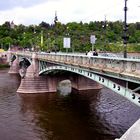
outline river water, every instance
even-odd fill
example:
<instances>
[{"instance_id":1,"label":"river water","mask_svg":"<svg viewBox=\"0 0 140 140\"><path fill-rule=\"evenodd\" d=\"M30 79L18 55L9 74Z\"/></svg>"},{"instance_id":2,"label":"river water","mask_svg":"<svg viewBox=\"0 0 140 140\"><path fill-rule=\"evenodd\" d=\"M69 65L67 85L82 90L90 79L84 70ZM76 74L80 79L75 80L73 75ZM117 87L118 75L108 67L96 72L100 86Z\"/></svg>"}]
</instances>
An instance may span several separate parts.
<instances>
[{"instance_id":1,"label":"river water","mask_svg":"<svg viewBox=\"0 0 140 140\"><path fill-rule=\"evenodd\" d=\"M127 100L108 89L104 88L97 93L84 93L80 94L76 93L73 93L67 96L63 96L58 94L21 94L15 93L18 87L20 82L20 77L16 75L8 75L8 69L0 70L0 140L113 140L120 137L140 116L140 108L135 105Z\"/></svg>"}]
</instances>

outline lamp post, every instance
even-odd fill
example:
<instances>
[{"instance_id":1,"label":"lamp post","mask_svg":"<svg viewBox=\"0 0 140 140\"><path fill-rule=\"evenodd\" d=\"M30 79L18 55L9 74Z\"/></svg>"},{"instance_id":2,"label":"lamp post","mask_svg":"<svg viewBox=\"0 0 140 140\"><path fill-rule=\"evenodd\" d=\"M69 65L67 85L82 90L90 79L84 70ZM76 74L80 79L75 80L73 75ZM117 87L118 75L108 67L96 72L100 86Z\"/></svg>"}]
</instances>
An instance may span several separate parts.
<instances>
[{"instance_id":1,"label":"lamp post","mask_svg":"<svg viewBox=\"0 0 140 140\"><path fill-rule=\"evenodd\" d=\"M123 37L124 51L124 58L127 58L127 47L128 37L127 32L128 28L127 21L127 9L128 11L127 4L127 0L125 0L124 14L124 30Z\"/></svg>"},{"instance_id":2,"label":"lamp post","mask_svg":"<svg viewBox=\"0 0 140 140\"><path fill-rule=\"evenodd\" d=\"M25 46L26 42L26 33L24 31L23 36L23 44L24 42L23 46L23 50L25 50L26 44Z\"/></svg>"},{"instance_id":3,"label":"lamp post","mask_svg":"<svg viewBox=\"0 0 140 140\"><path fill-rule=\"evenodd\" d=\"M32 43L31 48L32 46L32 51L36 51L36 42L35 37L36 39L36 34L35 25L33 25L33 31L32 42L31 40Z\"/></svg>"},{"instance_id":4,"label":"lamp post","mask_svg":"<svg viewBox=\"0 0 140 140\"><path fill-rule=\"evenodd\" d=\"M104 35L104 51L106 51L106 47L107 43L106 38L106 30L108 25L107 22L106 17L105 15L105 19L102 26L103 27Z\"/></svg>"},{"instance_id":5,"label":"lamp post","mask_svg":"<svg viewBox=\"0 0 140 140\"><path fill-rule=\"evenodd\" d=\"M91 35L90 38L90 42L92 45L92 51L94 51L94 45L97 38L96 39L95 35Z\"/></svg>"},{"instance_id":6,"label":"lamp post","mask_svg":"<svg viewBox=\"0 0 140 140\"><path fill-rule=\"evenodd\" d=\"M57 24L58 20L57 16L57 12L55 11L54 26L54 31L55 41L54 48L55 54L57 51L57 47L56 49L57 45L56 41L57 31Z\"/></svg>"},{"instance_id":7,"label":"lamp post","mask_svg":"<svg viewBox=\"0 0 140 140\"><path fill-rule=\"evenodd\" d=\"M43 29L41 32L41 43L40 41L41 45L40 43L41 47L41 50L43 50L44 43L43 36Z\"/></svg>"},{"instance_id":8,"label":"lamp post","mask_svg":"<svg viewBox=\"0 0 140 140\"><path fill-rule=\"evenodd\" d=\"M47 52L50 52L50 33L48 32L46 36L47 38Z\"/></svg>"}]
</instances>

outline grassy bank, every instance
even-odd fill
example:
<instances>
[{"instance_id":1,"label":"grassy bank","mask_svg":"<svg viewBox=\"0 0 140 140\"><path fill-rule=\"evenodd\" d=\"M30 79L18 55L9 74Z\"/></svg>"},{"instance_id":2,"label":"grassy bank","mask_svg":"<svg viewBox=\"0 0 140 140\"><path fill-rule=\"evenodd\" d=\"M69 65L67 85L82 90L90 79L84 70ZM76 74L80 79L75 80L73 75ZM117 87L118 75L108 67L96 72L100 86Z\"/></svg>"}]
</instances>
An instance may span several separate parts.
<instances>
[{"instance_id":1,"label":"grassy bank","mask_svg":"<svg viewBox=\"0 0 140 140\"><path fill-rule=\"evenodd\" d=\"M7 64L0 64L0 69L3 68L9 68L9 65Z\"/></svg>"}]
</instances>

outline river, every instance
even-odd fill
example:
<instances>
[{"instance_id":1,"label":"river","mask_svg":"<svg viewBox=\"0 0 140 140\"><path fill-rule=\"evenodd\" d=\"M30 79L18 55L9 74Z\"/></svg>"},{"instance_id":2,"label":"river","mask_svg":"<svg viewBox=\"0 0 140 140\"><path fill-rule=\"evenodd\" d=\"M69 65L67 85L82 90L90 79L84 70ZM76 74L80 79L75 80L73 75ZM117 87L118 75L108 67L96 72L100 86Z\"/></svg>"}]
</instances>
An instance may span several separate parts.
<instances>
[{"instance_id":1,"label":"river","mask_svg":"<svg viewBox=\"0 0 140 140\"><path fill-rule=\"evenodd\" d=\"M20 82L20 77L17 75L8 75L8 69L3 69L5 70L0 70L0 140L113 140L120 137L140 116L140 108L135 105L127 100L108 89L104 87L99 93L84 93L80 94L76 93L73 93L67 96L63 96L58 94L23 94L15 93L18 87Z\"/></svg>"}]
</instances>

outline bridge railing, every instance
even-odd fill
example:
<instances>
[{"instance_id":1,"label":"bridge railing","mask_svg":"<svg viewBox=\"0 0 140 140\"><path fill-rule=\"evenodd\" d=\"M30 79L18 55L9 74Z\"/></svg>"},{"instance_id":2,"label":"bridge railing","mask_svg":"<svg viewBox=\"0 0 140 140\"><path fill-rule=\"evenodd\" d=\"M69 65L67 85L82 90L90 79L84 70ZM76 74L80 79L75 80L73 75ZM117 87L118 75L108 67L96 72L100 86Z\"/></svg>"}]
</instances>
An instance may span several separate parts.
<instances>
[{"instance_id":1,"label":"bridge railing","mask_svg":"<svg viewBox=\"0 0 140 140\"><path fill-rule=\"evenodd\" d=\"M64 64L81 67L84 68L93 70L96 72L103 72L104 74L107 73L107 74L109 73L120 76L125 75L129 76L135 79L136 78L140 79L140 59L126 58L110 57L96 56L92 56L90 57L86 55L82 55L78 54L79 55L74 54L70 54L52 53L48 53L44 54L36 53L37 57L37 59L45 61L49 61L53 63L59 63L63 65ZM19 55L27 57L32 57L33 52L16 52L17 55Z\"/></svg>"},{"instance_id":2,"label":"bridge railing","mask_svg":"<svg viewBox=\"0 0 140 140\"><path fill-rule=\"evenodd\" d=\"M130 74L134 74L138 76L140 76L140 59L136 59L128 58L129 59L123 58L115 58L109 57L93 56L89 57L85 55L81 55L63 54L53 54L47 53L49 54L38 54L38 59L48 60L53 62L57 62L61 63L74 65L77 66L81 66L86 68L90 68L102 71L114 71L116 73L125 73L125 72Z\"/></svg>"},{"instance_id":3,"label":"bridge railing","mask_svg":"<svg viewBox=\"0 0 140 140\"><path fill-rule=\"evenodd\" d=\"M11 54L16 55L28 57L32 58L32 54L34 53L27 51L16 51L18 52L11 51Z\"/></svg>"}]
</instances>

